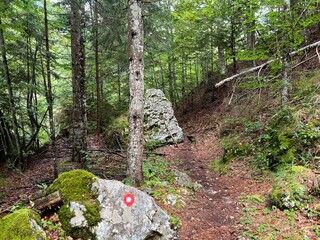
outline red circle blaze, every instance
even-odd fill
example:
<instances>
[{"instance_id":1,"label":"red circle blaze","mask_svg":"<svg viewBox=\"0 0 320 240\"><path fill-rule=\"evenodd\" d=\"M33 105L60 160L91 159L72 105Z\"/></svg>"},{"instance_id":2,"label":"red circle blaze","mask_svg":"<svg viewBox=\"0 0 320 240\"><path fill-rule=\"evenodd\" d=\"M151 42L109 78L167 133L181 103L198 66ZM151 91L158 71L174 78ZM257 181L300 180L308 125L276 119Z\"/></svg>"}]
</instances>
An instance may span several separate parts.
<instances>
[{"instance_id":1,"label":"red circle blaze","mask_svg":"<svg viewBox=\"0 0 320 240\"><path fill-rule=\"evenodd\" d=\"M125 205L129 207L131 207L134 203L135 199L133 195L130 193L128 193L124 195L123 200Z\"/></svg>"}]
</instances>

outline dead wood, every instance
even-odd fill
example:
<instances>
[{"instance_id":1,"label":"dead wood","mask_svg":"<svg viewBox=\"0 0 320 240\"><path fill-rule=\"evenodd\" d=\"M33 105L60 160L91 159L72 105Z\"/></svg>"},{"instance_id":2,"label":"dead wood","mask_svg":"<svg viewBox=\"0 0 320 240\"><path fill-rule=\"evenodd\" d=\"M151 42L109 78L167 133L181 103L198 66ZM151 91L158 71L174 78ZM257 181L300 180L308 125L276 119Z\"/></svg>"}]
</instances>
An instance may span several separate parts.
<instances>
[{"instance_id":1,"label":"dead wood","mask_svg":"<svg viewBox=\"0 0 320 240\"><path fill-rule=\"evenodd\" d=\"M56 191L46 196L39 198L34 201L34 208L42 212L43 212L52 208L55 207L59 206L63 204L63 199L59 191Z\"/></svg>"},{"instance_id":2,"label":"dead wood","mask_svg":"<svg viewBox=\"0 0 320 240\"><path fill-rule=\"evenodd\" d=\"M260 70L267 65L277 60L279 60L279 58L277 58L268 61L258 66L248 69L237 74L222 80L216 84L215 85L216 89L217 88L226 83L240 76L248 74L255 71ZM306 51L312 48L316 47L320 45L320 41L314 43L299 49L288 54L292 57L293 56L294 56L303 51Z\"/></svg>"}]
</instances>

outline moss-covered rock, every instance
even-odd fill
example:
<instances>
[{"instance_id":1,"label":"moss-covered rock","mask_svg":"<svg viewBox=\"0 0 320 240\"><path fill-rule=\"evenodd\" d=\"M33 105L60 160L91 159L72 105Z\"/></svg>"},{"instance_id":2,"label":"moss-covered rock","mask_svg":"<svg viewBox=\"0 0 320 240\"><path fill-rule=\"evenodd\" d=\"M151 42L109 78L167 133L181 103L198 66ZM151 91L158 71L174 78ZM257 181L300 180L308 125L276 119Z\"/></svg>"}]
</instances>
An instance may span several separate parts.
<instances>
[{"instance_id":1,"label":"moss-covered rock","mask_svg":"<svg viewBox=\"0 0 320 240\"><path fill-rule=\"evenodd\" d=\"M30 209L21 209L0 219L0 239L7 240L37 240L46 239L46 235L44 231L40 226L41 226L40 216L37 213Z\"/></svg>"},{"instance_id":2,"label":"moss-covered rock","mask_svg":"<svg viewBox=\"0 0 320 240\"><path fill-rule=\"evenodd\" d=\"M301 166L294 166L287 170L283 171L278 177L276 183L274 184L271 196L271 200L272 204L282 209L295 209L300 208L303 204L307 202L313 197L309 194L309 190L312 185L314 174L311 170L305 167Z\"/></svg>"},{"instance_id":3,"label":"moss-covered rock","mask_svg":"<svg viewBox=\"0 0 320 240\"><path fill-rule=\"evenodd\" d=\"M74 170L68 172L62 173L53 183L47 190L48 194L59 190L63 196L66 202L73 201L83 201L88 200L94 197L94 194L91 189L92 184L98 177L91 173L84 170Z\"/></svg>"},{"instance_id":4,"label":"moss-covered rock","mask_svg":"<svg viewBox=\"0 0 320 240\"><path fill-rule=\"evenodd\" d=\"M63 196L65 201L59 212L59 218L66 233L74 237L86 239L95 239L89 228L96 226L100 220L100 212L99 214L100 207L96 199L96 193L91 190L92 183L96 181L97 177L93 174L84 170L74 170L72 171L63 173L54 181L52 185L48 188L47 193L50 193L59 190ZM77 217L75 211L70 209L70 204L76 202L83 206L83 212L81 213L85 219L85 226L78 226L71 223L71 218Z\"/></svg>"},{"instance_id":5,"label":"moss-covered rock","mask_svg":"<svg viewBox=\"0 0 320 240\"><path fill-rule=\"evenodd\" d=\"M128 128L129 124L128 123L128 112L126 112L121 115L113 120L107 128L105 132L105 138L106 142L109 147L109 148L113 148L117 149L126 148L128 143Z\"/></svg>"}]
</instances>

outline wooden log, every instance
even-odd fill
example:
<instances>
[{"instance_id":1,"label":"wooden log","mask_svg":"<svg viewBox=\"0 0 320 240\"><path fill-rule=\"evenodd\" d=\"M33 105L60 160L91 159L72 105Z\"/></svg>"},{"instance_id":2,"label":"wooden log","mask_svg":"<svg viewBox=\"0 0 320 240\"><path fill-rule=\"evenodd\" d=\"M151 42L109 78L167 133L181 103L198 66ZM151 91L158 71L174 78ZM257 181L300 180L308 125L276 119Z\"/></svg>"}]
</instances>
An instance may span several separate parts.
<instances>
[{"instance_id":1,"label":"wooden log","mask_svg":"<svg viewBox=\"0 0 320 240\"><path fill-rule=\"evenodd\" d=\"M63 199L59 191L56 191L46 196L39 198L34 201L34 208L42 212L52 208L52 207L56 207L62 205L63 203Z\"/></svg>"}]
</instances>

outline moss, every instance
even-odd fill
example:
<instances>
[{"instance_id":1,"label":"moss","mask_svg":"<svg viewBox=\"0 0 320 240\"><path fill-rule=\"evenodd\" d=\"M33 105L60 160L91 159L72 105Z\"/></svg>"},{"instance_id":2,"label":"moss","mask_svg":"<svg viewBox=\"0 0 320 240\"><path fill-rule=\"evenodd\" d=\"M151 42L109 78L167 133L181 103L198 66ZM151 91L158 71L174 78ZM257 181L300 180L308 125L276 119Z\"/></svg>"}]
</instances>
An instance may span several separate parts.
<instances>
[{"instance_id":1,"label":"moss","mask_svg":"<svg viewBox=\"0 0 320 240\"><path fill-rule=\"evenodd\" d=\"M273 204L281 209L297 209L304 205L304 203L308 202L311 198L308 191L308 187L305 183L310 177L311 170L306 168L302 166L293 166L291 169L285 170L280 174L279 174L277 182L274 184L273 189L271 195L271 200L272 204Z\"/></svg>"},{"instance_id":2,"label":"moss","mask_svg":"<svg viewBox=\"0 0 320 240\"><path fill-rule=\"evenodd\" d=\"M93 206L92 203L88 203L90 204L85 204L87 210L84 214L85 217L88 222L89 226L89 227L76 227L72 227L69 220L75 216L74 212L70 211L70 210L67 204L63 205L59 212L59 220L61 221L64 231L69 235L76 238L89 239L95 239L94 235L90 232L89 228L90 227L95 225L99 222L100 218L99 211L97 206Z\"/></svg>"},{"instance_id":3,"label":"moss","mask_svg":"<svg viewBox=\"0 0 320 240\"><path fill-rule=\"evenodd\" d=\"M62 173L53 183L47 190L48 194L59 190L63 196L66 202L73 201L84 201L94 197L94 193L91 190L92 183L98 178L93 174L84 170L74 170L68 172Z\"/></svg>"},{"instance_id":4,"label":"moss","mask_svg":"<svg viewBox=\"0 0 320 240\"><path fill-rule=\"evenodd\" d=\"M121 115L113 120L111 123L107 128L105 132L105 138L107 145L111 148L117 148L126 147L128 143L128 112L126 112Z\"/></svg>"},{"instance_id":5,"label":"moss","mask_svg":"<svg viewBox=\"0 0 320 240\"><path fill-rule=\"evenodd\" d=\"M68 204L64 204L61 208L59 212L59 220L61 221L63 228L69 235L72 230L71 224L70 223L70 219L74 217L76 215L73 212L72 213L68 207Z\"/></svg>"},{"instance_id":6,"label":"moss","mask_svg":"<svg viewBox=\"0 0 320 240\"><path fill-rule=\"evenodd\" d=\"M231 161L230 160L226 161L225 160L224 158L220 158L216 160L211 163L209 167L212 171L220 174L223 175L228 173L229 167L231 165Z\"/></svg>"},{"instance_id":7,"label":"moss","mask_svg":"<svg viewBox=\"0 0 320 240\"><path fill-rule=\"evenodd\" d=\"M304 174L312 172L311 169L307 168L303 166L292 166L291 171L295 174Z\"/></svg>"},{"instance_id":8,"label":"moss","mask_svg":"<svg viewBox=\"0 0 320 240\"><path fill-rule=\"evenodd\" d=\"M32 229L30 221L31 219L35 220L38 225L41 226L40 216L32 210L28 209L21 209L0 219L0 239L6 240L33 240L46 239L45 233L43 232L36 231Z\"/></svg>"},{"instance_id":9,"label":"moss","mask_svg":"<svg viewBox=\"0 0 320 240\"><path fill-rule=\"evenodd\" d=\"M97 225L100 221L101 220L100 213L100 209L99 205L96 201L92 200L88 200L90 201L85 201L84 204L86 208L86 211L84 212L84 216L86 219L88 223L89 227L91 227Z\"/></svg>"},{"instance_id":10,"label":"moss","mask_svg":"<svg viewBox=\"0 0 320 240\"><path fill-rule=\"evenodd\" d=\"M96 198L95 193L91 191L92 183L98 178L93 174L83 170L73 170L75 171L66 172L61 174L48 189L46 193L50 193L59 190L62 194L65 200L65 204L61 208L59 212L59 218L62 224L64 230L71 236L84 239L94 239L93 235L88 228L96 225L100 220L99 205L94 199ZM70 211L69 206L70 201L77 201L85 205L86 209L84 216L88 223L89 227L79 227L72 227L70 223L70 219L75 216L74 212Z\"/></svg>"}]
</instances>

